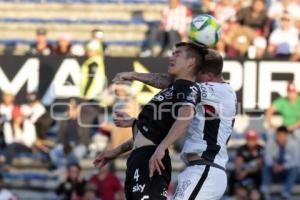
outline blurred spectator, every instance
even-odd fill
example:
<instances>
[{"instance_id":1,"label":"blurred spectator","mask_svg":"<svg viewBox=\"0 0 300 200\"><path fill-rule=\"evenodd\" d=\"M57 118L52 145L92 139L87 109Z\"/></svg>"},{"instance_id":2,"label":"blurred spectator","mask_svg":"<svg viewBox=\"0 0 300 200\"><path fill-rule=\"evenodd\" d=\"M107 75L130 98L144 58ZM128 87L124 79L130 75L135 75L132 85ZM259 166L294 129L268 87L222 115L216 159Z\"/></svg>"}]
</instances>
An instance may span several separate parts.
<instances>
[{"instance_id":1,"label":"blurred spectator","mask_svg":"<svg viewBox=\"0 0 300 200\"><path fill-rule=\"evenodd\" d=\"M85 117L80 115L80 112L81 108L79 99L72 98L69 103L69 105L67 113L66 112L68 119L66 120L62 120L60 123L59 133L58 140L58 144L52 151L63 149L63 145L69 144L72 143L74 144L74 152L77 158L79 159L84 158L82 157L86 155L87 149L88 144L89 146L90 140L90 129L81 125L81 117Z\"/></svg>"},{"instance_id":2,"label":"blurred spectator","mask_svg":"<svg viewBox=\"0 0 300 200\"><path fill-rule=\"evenodd\" d=\"M235 163L235 177L236 183L244 186L248 188L258 188L260 187L261 179L261 169L263 165L263 147L259 144L258 143L259 136L256 130L253 129L246 132L246 139L247 143L239 148L237 152L237 157Z\"/></svg>"},{"instance_id":3,"label":"blurred spectator","mask_svg":"<svg viewBox=\"0 0 300 200\"><path fill-rule=\"evenodd\" d=\"M255 31L252 29L246 26L242 26L237 22L235 18L233 18L227 24L228 28L227 32L224 33L220 41L217 46L217 49L228 57L232 58L239 57L245 57L247 56L247 52L252 43L255 38Z\"/></svg>"},{"instance_id":4,"label":"blurred spectator","mask_svg":"<svg viewBox=\"0 0 300 200\"><path fill-rule=\"evenodd\" d=\"M14 100L15 102L15 96L11 92L7 92L3 91L2 96L2 103L0 105L0 114L2 119L2 123L5 122L10 121L12 118L12 111L15 106Z\"/></svg>"},{"instance_id":5,"label":"blurred spectator","mask_svg":"<svg viewBox=\"0 0 300 200\"><path fill-rule=\"evenodd\" d=\"M215 9L214 11L214 15L219 22L221 24L222 24L227 21L235 17L236 13L236 9L235 8L232 0L220 0L217 4Z\"/></svg>"},{"instance_id":6,"label":"blurred spectator","mask_svg":"<svg viewBox=\"0 0 300 200\"><path fill-rule=\"evenodd\" d=\"M12 111L15 106L14 100L15 102L15 97L12 93L3 91L2 94L2 102L0 105L0 147L1 149L5 147L6 146L5 141L5 139L3 131L3 126L5 122L9 122L11 119ZM2 158L1 159L2 161Z\"/></svg>"},{"instance_id":7,"label":"blurred spectator","mask_svg":"<svg viewBox=\"0 0 300 200\"><path fill-rule=\"evenodd\" d=\"M125 200L125 196L124 191L121 185L121 183L117 176L112 173L109 168L109 165L106 165L100 169L99 172L91 177L90 182L91 183L95 185L97 189L97 197L98 197L102 200Z\"/></svg>"},{"instance_id":8,"label":"blurred spectator","mask_svg":"<svg viewBox=\"0 0 300 200\"><path fill-rule=\"evenodd\" d=\"M81 173L81 169L80 165L76 164L71 164L73 165L69 165L67 169L67 176L65 181L59 185L57 189L56 190L56 194L58 194L62 199L63 200L72 200L76 198L77 197L82 197L84 193L85 186L87 183L87 181L82 177Z\"/></svg>"},{"instance_id":9,"label":"blurred spectator","mask_svg":"<svg viewBox=\"0 0 300 200\"><path fill-rule=\"evenodd\" d=\"M97 190L96 186L95 186L92 184L87 184L84 189L84 193L82 197L79 196L74 199L75 200L103 200L98 198L97 199L96 192L97 194Z\"/></svg>"},{"instance_id":10,"label":"blurred spectator","mask_svg":"<svg viewBox=\"0 0 300 200\"><path fill-rule=\"evenodd\" d=\"M18 198L11 192L4 187L4 179L1 173L0 175L0 199L3 200L17 200Z\"/></svg>"},{"instance_id":11,"label":"blurred spectator","mask_svg":"<svg viewBox=\"0 0 300 200\"><path fill-rule=\"evenodd\" d=\"M216 2L214 2L210 0L200 0L200 6L195 8L194 6L192 7L191 7L193 15L194 16L196 16L200 14L208 14L213 15L213 11L214 11L216 6Z\"/></svg>"},{"instance_id":12,"label":"blurred spectator","mask_svg":"<svg viewBox=\"0 0 300 200\"><path fill-rule=\"evenodd\" d=\"M72 38L70 34L68 33L60 33L57 39L57 42L53 50L53 54L56 55L69 56L73 54L71 54L72 42Z\"/></svg>"},{"instance_id":13,"label":"blurred spectator","mask_svg":"<svg viewBox=\"0 0 300 200\"><path fill-rule=\"evenodd\" d=\"M187 7L181 4L181 0L169 0L168 6L165 6L163 9L160 23L159 27L154 26L149 28L149 32L146 40L142 47L142 51L140 54L141 57L147 57L153 55L152 49L155 44L156 40L160 35L162 39L161 44L161 51L158 55L162 55L166 52L167 54L171 53L171 50L177 42L187 40L187 29L188 25L191 21L192 14L190 8Z\"/></svg>"},{"instance_id":14,"label":"blurred spectator","mask_svg":"<svg viewBox=\"0 0 300 200\"><path fill-rule=\"evenodd\" d=\"M33 92L34 93L29 93L26 95L27 103L22 105L21 108L22 112L26 118L30 120L36 126L37 136L39 138L45 138L45 133L47 128L39 127L37 127L37 124L40 120L43 115L46 114L46 110L45 106L41 103L37 96L37 94Z\"/></svg>"},{"instance_id":15,"label":"blurred spectator","mask_svg":"<svg viewBox=\"0 0 300 200\"><path fill-rule=\"evenodd\" d=\"M248 52L248 56L251 58L254 58L254 56L259 58L263 57L267 44L266 37L268 37L270 30L270 25L269 20L266 13L266 8L265 1L263 0L254 0L252 5L248 7L244 8L238 12L237 17L238 22L243 26L245 26L249 27L255 31L255 37L253 40L253 46L255 49L255 55L251 55L251 52ZM249 49L248 47L248 51L252 51Z\"/></svg>"},{"instance_id":16,"label":"blurred spectator","mask_svg":"<svg viewBox=\"0 0 300 200\"><path fill-rule=\"evenodd\" d=\"M109 105L113 105L113 112L119 111L128 113L131 116L136 118L139 113L140 109L140 107L132 93L130 86L125 84L114 84L110 86L110 87L112 94L108 95L107 93L105 96L107 100L108 98L112 96L113 97L112 101ZM111 147L113 148L123 143L132 137L132 129L130 128L120 128L111 123L103 123L100 128L110 133L111 139ZM119 133L122 132L122 134Z\"/></svg>"},{"instance_id":17,"label":"blurred spectator","mask_svg":"<svg viewBox=\"0 0 300 200\"><path fill-rule=\"evenodd\" d=\"M293 23L290 15L286 14L284 14L280 19L280 26L271 33L269 40L268 52L273 56L288 58L293 54L295 53L296 48L299 44L299 32Z\"/></svg>"},{"instance_id":18,"label":"blurred spectator","mask_svg":"<svg viewBox=\"0 0 300 200\"><path fill-rule=\"evenodd\" d=\"M269 32L269 29L268 18L266 14L266 8L265 1L263 0L254 0L252 5L243 9L238 12L237 17L237 21L242 25L247 26L255 30L259 36L268 36Z\"/></svg>"},{"instance_id":19,"label":"blurred spectator","mask_svg":"<svg viewBox=\"0 0 300 200\"><path fill-rule=\"evenodd\" d=\"M270 199L270 187L272 183L272 180L277 178L280 183L284 185L281 194L284 199L289 200L291 197L291 191L294 184L296 180L299 168L300 151L298 143L290 137L290 134L285 126L280 126L276 131L276 139L271 138L266 145L265 154L265 164L263 168L262 178L262 182L261 191L265 194L266 199Z\"/></svg>"},{"instance_id":20,"label":"blurred spectator","mask_svg":"<svg viewBox=\"0 0 300 200\"><path fill-rule=\"evenodd\" d=\"M106 47L105 43L103 42L104 34L102 30L98 29L93 29L91 32L91 38L88 42L88 43L90 42L94 42L98 43L98 47L97 45L99 51L102 52L103 57L105 55Z\"/></svg>"},{"instance_id":21,"label":"blurred spectator","mask_svg":"<svg viewBox=\"0 0 300 200\"><path fill-rule=\"evenodd\" d=\"M52 50L51 45L48 43L47 38L47 30L43 28L40 28L36 30L36 39L35 43L31 46L30 51L29 53L33 55L38 55L47 56L51 54Z\"/></svg>"},{"instance_id":22,"label":"blurred spectator","mask_svg":"<svg viewBox=\"0 0 300 200\"><path fill-rule=\"evenodd\" d=\"M50 150L50 157L52 165L53 168L57 169L62 168L66 166L79 163L79 159L75 156L73 149L74 149L74 144L70 142L63 145L60 145L52 150L51 152Z\"/></svg>"},{"instance_id":23,"label":"blurred spectator","mask_svg":"<svg viewBox=\"0 0 300 200\"><path fill-rule=\"evenodd\" d=\"M26 95L27 103L22 105L21 108L22 112L27 119L28 119L34 124L37 136L37 140L35 144L38 150L40 150L45 153L49 153L49 146L53 146L46 140L46 134L50 127L53 121L53 120L48 112L47 112L45 107L41 102L37 96L37 93L31 92L33 93L29 93Z\"/></svg>"},{"instance_id":24,"label":"blurred spectator","mask_svg":"<svg viewBox=\"0 0 300 200\"><path fill-rule=\"evenodd\" d=\"M287 88L287 97L280 97L276 99L275 100L267 111L266 114L266 120L270 127L274 129L276 127L272 122L272 118L275 113L275 112L279 112L282 115L283 119L283 125L287 127L289 131L293 131L298 128L300 128L300 114L299 116L300 110L300 97L297 92L296 87L294 82L289 82Z\"/></svg>"},{"instance_id":25,"label":"blurred spectator","mask_svg":"<svg viewBox=\"0 0 300 200\"><path fill-rule=\"evenodd\" d=\"M294 20L299 20L300 18L300 14L299 12L300 8L298 4L297 4L295 0L283 0L279 1L275 1L277 2L271 4L270 9L269 7L268 15L271 19L276 21L278 22L280 18L282 18L285 13L289 15L294 17Z\"/></svg>"},{"instance_id":26,"label":"blurred spectator","mask_svg":"<svg viewBox=\"0 0 300 200\"><path fill-rule=\"evenodd\" d=\"M100 97L99 96L104 89L106 83L105 68L103 50L100 43L94 40L89 42L86 46L88 59L83 63L81 70L81 79L80 86L82 98L89 100L96 100Z\"/></svg>"},{"instance_id":27,"label":"blurred spectator","mask_svg":"<svg viewBox=\"0 0 300 200\"><path fill-rule=\"evenodd\" d=\"M13 159L17 154L24 153L32 153L32 148L33 148L36 141L36 132L34 126L30 121L26 119L21 111L20 107L17 106L13 108L12 113L12 118L11 122L6 122L4 125L4 131L3 129L4 134L5 142L7 146L4 151L4 154L6 158L6 163L10 165L11 164Z\"/></svg>"}]
</instances>

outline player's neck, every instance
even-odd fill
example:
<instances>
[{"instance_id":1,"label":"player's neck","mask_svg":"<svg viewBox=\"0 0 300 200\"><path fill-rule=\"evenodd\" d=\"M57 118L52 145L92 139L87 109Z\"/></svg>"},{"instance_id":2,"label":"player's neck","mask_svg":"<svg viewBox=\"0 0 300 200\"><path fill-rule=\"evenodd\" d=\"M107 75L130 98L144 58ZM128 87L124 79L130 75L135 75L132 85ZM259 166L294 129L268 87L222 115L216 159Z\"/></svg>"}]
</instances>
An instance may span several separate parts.
<instances>
[{"instance_id":1,"label":"player's neck","mask_svg":"<svg viewBox=\"0 0 300 200\"><path fill-rule=\"evenodd\" d=\"M174 77L174 81L179 80L179 79L193 81L193 83L196 79L196 76L192 76L187 74L182 74L178 75Z\"/></svg>"},{"instance_id":2,"label":"player's neck","mask_svg":"<svg viewBox=\"0 0 300 200\"><path fill-rule=\"evenodd\" d=\"M211 81L211 82L224 83L225 81L223 77L224 76L217 76L213 77L213 79Z\"/></svg>"}]
</instances>

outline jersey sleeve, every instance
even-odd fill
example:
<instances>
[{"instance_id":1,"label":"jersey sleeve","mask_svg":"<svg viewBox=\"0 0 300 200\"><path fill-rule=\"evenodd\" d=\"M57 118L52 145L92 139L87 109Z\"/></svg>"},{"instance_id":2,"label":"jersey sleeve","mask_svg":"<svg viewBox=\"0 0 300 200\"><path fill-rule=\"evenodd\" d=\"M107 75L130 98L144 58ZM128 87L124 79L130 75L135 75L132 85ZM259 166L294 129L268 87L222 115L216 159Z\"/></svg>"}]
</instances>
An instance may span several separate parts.
<instances>
[{"instance_id":1,"label":"jersey sleeve","mask_svg":"<svg viewBox=\"0 0 300 200\"><path fill-rule=\"evenodd\" d=\"M244 146L240 146L242 147L238 148L236 156L239 157L244 158L243 152L244 150Z\"/></svg>"},{"instance_id":2,"label":"jersey sleeve","mask_svg":"<svg viewBox=\"0 0 300 200\"><path fill-rule=\"evenodd\" d=\"M200 90L196 83L190 81L184 80L176 80L173 85L173 103L177 104L179 106L186 105L190 105L194 107L196 107L197 104L200 103L201 97Z\"/></svg>"}]
</instances>

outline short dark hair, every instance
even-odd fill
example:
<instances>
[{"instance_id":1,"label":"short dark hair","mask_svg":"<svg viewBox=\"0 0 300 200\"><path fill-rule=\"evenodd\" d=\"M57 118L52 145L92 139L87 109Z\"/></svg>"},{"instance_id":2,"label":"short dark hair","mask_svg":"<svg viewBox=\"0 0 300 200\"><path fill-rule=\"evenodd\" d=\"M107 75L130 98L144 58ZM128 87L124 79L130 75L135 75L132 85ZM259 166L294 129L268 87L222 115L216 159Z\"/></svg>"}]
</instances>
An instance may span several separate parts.
<instances>
[{"instance_id":1,"label":"short dark hair","mask_svg":"<svg viewBox=\"0 0 300 200\"><path fill-rule=\"evenodd\" d=\"M276 133L280 133L278 132L282 133L286 133L287 134L289 132L286 126L281 126L276 129Z\"/></svg>"},{"instance_id":2,"label":"short dark hair","mask_svg":"<svg viewBox=\"0 0 300 200\"><path fill-rule=\"evenodd\" d=\"M208 53L205 56L203 65L201 67L200 71L203 73L207 73L209 72L217 76L222 74L223 68L223 59L221 55L217 51L212 49L208 49Z\"/></svg>"},{"instance_id":3,"label":"short dark hair","mask_svg":"<svg viewBox=\"0 0 300 200\"><path fill-rule=\"evenodd\" d=\"M208 49L206 46L189 42L181 42L176 44L176 48L184 46L184 47L186 47L187 54L186 52L187 58L195 58L195 72L197 73L201 70L204 60L205 55L208 53Z\"/></svg>"},{"instance_id":4,"label":"short dark hair","mask_svg":"<svg viewBox=\"0 0 300 200\"><path fill-rule=\"evenodd\" d=\"M206 46L205 45L197 44L189 42L183 42L176 44L176 47L185 46L187 50L187 56L196 58L196 72L208 73L209 72L217 76L222 74L223 68L223 59L221 55L216 50L210 49Z\"/></svg>"}]
</instances>

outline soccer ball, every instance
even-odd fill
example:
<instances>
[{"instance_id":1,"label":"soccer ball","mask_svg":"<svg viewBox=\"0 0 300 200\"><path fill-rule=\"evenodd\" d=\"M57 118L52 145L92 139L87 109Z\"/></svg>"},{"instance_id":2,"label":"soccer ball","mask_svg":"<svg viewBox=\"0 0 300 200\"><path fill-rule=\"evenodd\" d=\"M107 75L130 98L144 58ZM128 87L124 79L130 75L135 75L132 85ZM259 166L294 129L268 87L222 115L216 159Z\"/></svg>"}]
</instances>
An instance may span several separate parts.
<instances>
[{"instance_id":1,"label":"soccer ball","mask_svg":"<svg viewBox=\"0 0 300 200\"><path fill-rule=\"evenodd\" d=\"M193 18L188 30L188 36L192 43L193 42L203 44L209 47L213 47L218 41L220 37L221 30L221 26L213 16L205 14L201 14Z\"/></svg>"}]
</instances>

